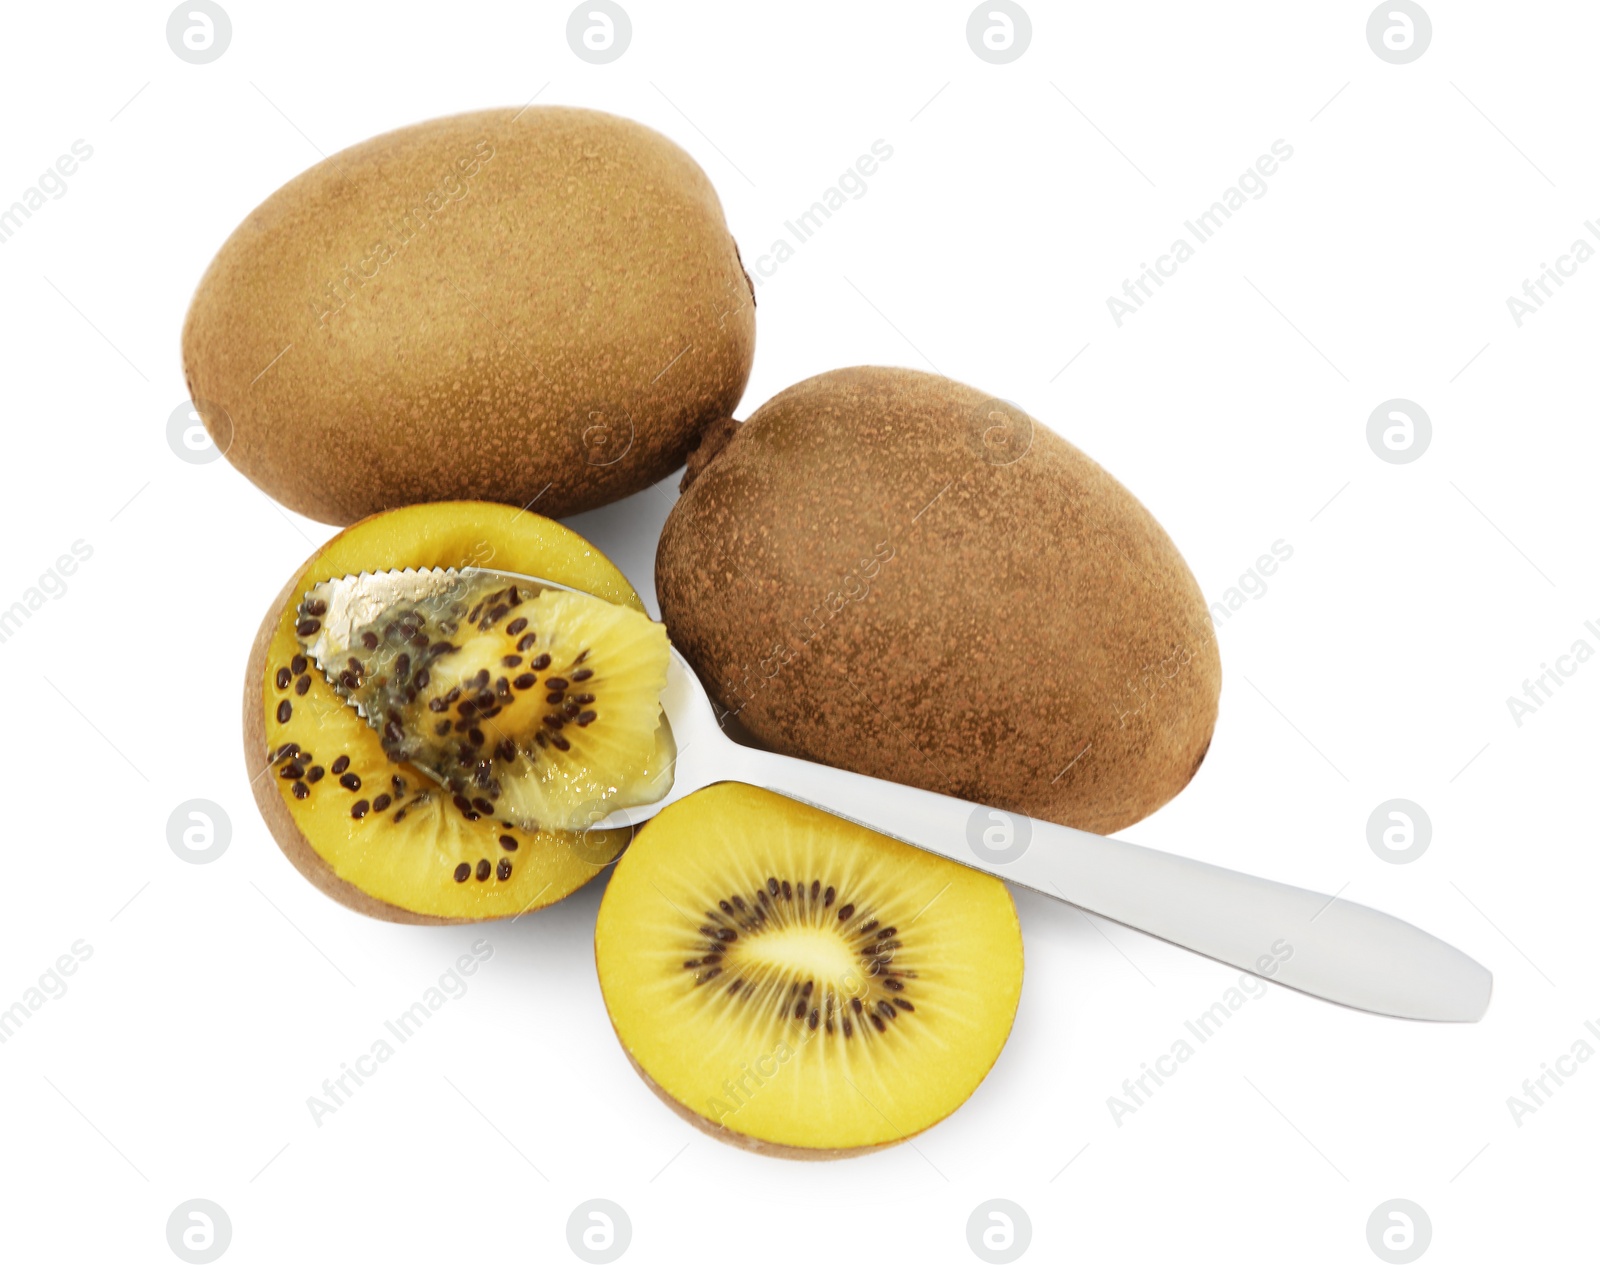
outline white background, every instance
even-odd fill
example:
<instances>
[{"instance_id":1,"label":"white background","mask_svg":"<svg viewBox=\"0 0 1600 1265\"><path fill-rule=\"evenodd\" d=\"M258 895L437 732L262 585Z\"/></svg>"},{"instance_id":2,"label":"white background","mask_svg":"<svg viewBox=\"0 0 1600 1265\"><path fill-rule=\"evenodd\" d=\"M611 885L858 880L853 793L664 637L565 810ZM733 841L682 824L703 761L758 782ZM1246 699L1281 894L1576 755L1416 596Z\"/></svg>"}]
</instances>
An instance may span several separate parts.
<instances>
[{"instance_id":1,"label":"white background","mask_svg":"<svg viewBox=\"0 0 1600 1265\"><path fill-rule=\"evenodd\" d=\"M1365 3L1101 6L1030 1L1032 46L1011 65L987 65L967 47L965 3L630 5L633 43L612 65L586 65L566 45L567 5L226 3L233 43L212 65L186 65L166 45L166 4L12 5L0 55L0 207L82 137L94 155L0 250L8 468L0 608L18 599L78 539L94 554L0 650L7 704L9 898L0 925L0 1008L82 939L93 956L0 1050L0 1195L8 1260L169 1261L167 1215L194 1196L218 1202L234 1226L227 1260L568 1260L567 1215L592 1196L620 1203L634 1227L628 1260L971 1260L965 1222L991 1196L1025 1208L1038 1260L1368 1261L1367 1216L1395 1196L1427 1210L1435 1261L1592 1259L1599 1058L1517 1126L1505 1100L1600 1021L1595 935L1595 660L1518 727L1505 701L1597 623L1594 376L1600 262L1589 262L1519 329L1505 301L1600 216L1593 6L1432 4L1433 44L1411 65L1386 64L1367 47ZM696 1133L652 1098L614 1042L593 975L591 929L603 883L513 927L414 929L364 919L320 896L284 860L252 807L239 746L239 678L264 605L330 528L282 512L225 463L186 465L166 445L166 418L185 397L177 344L187 301L211 254L253 206L324 153L428 117L535 96L640 118L693 152L716 184L748 263L880 137L895 151L869 185L758 289L758 355L742 413L803 376L857 362L931 368L1017 402L1107 466L1156 513L1215 602L1280 538L1294 555L1220 631L1225 679L1216 741L1191 788L1126 837L1379 906L1455 942L1496 972L1493 1008L1476 1027L1383 1020L1278 989L1247 1006L1136 1114L1114 1123L1106 1100L1221 996L1237 972L1043 899L1021 894L1028 976L1013 1038L971 1103L913 1144L847 1163L804 1165L753 1157ZM480 935L495 951L470 988L319 1128L305 1103ZM1140 312L1117 327L1105 302L1281 137L1294 157ZM645 591L673 482L576 521ZM1366 843L1368 814L1397 795L1426 808L1434 840L1413 864L1385 864ZM1381 462L1365 441L1368 413L1399 396L1431 415L1432 445L1411 465ZM167 847L168 814L195 796L224 806L233 841L216 863L188 865Z\"/></svg>"}]
</instances>

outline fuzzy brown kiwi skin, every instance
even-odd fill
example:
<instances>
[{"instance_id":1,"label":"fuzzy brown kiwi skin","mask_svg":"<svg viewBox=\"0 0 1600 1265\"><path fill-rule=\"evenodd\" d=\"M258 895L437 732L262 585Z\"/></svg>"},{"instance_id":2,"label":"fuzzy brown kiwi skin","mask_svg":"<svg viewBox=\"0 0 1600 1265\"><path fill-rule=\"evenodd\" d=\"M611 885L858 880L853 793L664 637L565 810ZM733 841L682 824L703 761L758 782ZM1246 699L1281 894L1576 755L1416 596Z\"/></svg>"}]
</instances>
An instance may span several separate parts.
<instances>
[{"instance_id":1,"label":"fuzzy brown kiwi skin","mask_svg":"<svg viewBox=\"0 0 1600 1265\"><path fill-rule=\"evenodd\" d=\"M265 754L268 749L262 691L268 651L275 636L285 605L292 600L301 578L297 574L276 597L260 626L250 652L244 683L243 700L244 753L254 799L278 846L299 872L328 897L364 915L393 922L416 925L452 925L476 921L472 919L421 914L378 900L337 875L301 832L279 790L277 778L261 775L266 771Z\"/></svg>"},{"instance_id":2,"label":"fuzzy brown kiwi skin","mask_svg":"<svg viewBox=\"0 0 1600 1265\"><path fill-rule=\"evenodd\" d=\"M1012 462L990 464L970 448L973 422L989 404L982 392L938 376L899 369L860 367L833 371L789 387L707 448L663 527L656 558L657 597L674 640L719 704L737 715L759 746L1110 835L1150 814L1180 791L1199 769L1214 730L1221 679L1220 655L1203 595L1177 549L1148 511L1101 467L1041 425L1030 432L1031 446ZM880 543L892 552L864 586L860 560L876 554ZM1148 683L1181 655L1181 671ZM847 588L852 600L826 606Z\"/></svg>"},{"instance_id":3,"label":"fuzzy brown kiwi skin","mask_svg":"<svg viewBox=\"0 0 1600 1265\"><path fill-rule=\"evenodd\" d=\"M275 500L321 521L345 525L380 510L427 501L476 498L523 506L537 495L540 512L555 518L594 508L649 486L681 466L704 426L736 407L754 362L754 290L709 179L687 153L649 127L614 115L557 105L473 112L414 125L356 144L297 176L258 206L222 245L196 290L182 332L182 352L188 392L227 459ZM480 158L436 228L405 239L372 280L325 312L334 283L386 237L457 159L476 151ZM586 460L577 418L599 403L622 408L635 428L625 450L608 462ZM625 327L616 264L627 264L626 290L656 299ZM656 247L640 225L672 234Z\"/></svg>"}]
</instances>

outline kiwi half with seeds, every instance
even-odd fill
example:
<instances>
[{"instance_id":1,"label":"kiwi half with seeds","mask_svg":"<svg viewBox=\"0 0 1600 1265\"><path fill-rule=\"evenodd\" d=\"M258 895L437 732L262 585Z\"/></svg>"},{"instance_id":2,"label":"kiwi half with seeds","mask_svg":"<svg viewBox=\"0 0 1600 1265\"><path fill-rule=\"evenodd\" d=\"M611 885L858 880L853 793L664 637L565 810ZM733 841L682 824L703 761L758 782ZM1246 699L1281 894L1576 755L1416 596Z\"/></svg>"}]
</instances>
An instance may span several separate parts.
<instances>
[{"instance_id":1,"label":"kiwi half with seeds","mask_svg":"<svg viewBox=\"0 0 1600 1265\"><path fill-rule=\"evenodd\" d=\"M686 1119L717 1138L763 1153L808 1160L850 1156L901 1142L945 1118L972 1094L997 1059L1011 1029L1020 993L1024 957L1016 910L1004 883L808 806L750 786L724 782L686 797L649 821L619 864L602 901L596 929L596 960L605 1004L630 1061L661 1098Z\"/></svg>"},{"instance_id":2,"label":"kiwi half with seeds","mask_svg":"<svg viewBox=\"0 0 1600 1265\"><path fill-rule=\"evenodd\" d=\"M619 571L584 539L548 519L506 506L479 502L443 502L397 509L365 519L336 536L299 568L268 611L251 652L244 690L245 753L255 800L280 847L306 877L335 899L371 916L412 923L460 922L512 916L556 902L593 878L627 843L629 831L573 833L553 828L537 814L502 806L476 786L451 789L447 780L460 770L417 763L427 752L401 750L352 705L350 695L379 690L374 678L394 674L400 650L377 671L330 682L306 649L318 616L303 595L329 577L405 569L489 567L548 579L594 596L573 598L589 612L571 625L579 638L596 638L591 660L599 660L606 620L649 624L637 595ZM551 732L600 733L600 721L575 729L564 722L570 695L550 705L551 670L538 670L538 684L523 692L563 718L563 731L532 723ZM422 669L446 679L451 655L436 656L425 669L417 661L426 651L407 640L413 656L410 680ZM499 648L513 619L508 617L486 629L468 629L483 640L482 653ZM457 636L464 661L472 661L477 637ZM617 649L633 654L634 640L625 635ZM423 716L435 717L419 693ZM549 628L539 635L562 645ZM639 777L651 756L631 771ZM618 716L622 731L637 729Z\"/></svg>"}]
</instances>

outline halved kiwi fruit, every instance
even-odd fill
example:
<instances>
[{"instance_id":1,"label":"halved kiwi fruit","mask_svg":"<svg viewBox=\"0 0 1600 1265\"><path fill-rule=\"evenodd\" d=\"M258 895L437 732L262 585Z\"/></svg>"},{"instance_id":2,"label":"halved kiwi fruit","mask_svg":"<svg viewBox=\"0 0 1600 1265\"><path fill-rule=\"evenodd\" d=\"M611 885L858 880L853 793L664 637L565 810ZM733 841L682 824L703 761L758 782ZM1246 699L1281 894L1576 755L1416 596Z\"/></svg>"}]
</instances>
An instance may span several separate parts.
<instances>
[{"instance_id":1,"label":"halved kiwi fruit","mask_svg":"<svg viewBox=\"0 0 1600 1265\"><path fill-rule=\"evenodd\" d=\"M573 833L561 828L592 820L603 803L649 800L670 751L658 699L667 642L619 571L582 538L545 518L497 504L447 501L373 515L343 532L310 558L277 598L257 634L247 671L244 706L245 749L255 798L280 846L302 872L328 894L363 913L403 922L453 922L512 916L558 901L595 876L626 844L629 831ZM459 589L435 608L395 607L354 632L349 661L317 666L318 598L307 594L323 581L366 572L475 567L538 576L583 591L504 594L498 581L468 572Z\"/></svg>"},{"instance_id":2,"label":"halved kiwi fruit","mask_svg":"<svg viewBox=\"0 0 1600 1265\"><path fill-rule=\"evenodd\" d=\"M1011 1029L1020 993L1024 957L1016 911L1004 883L816 809L750 786L723 782L668 807L644 827L613 875L597 916L596 957L602 992L617 1034L636 1069L669 1106L714 1137L766 1154L815 1159L853 1155L901 1142L945 1118L970 1096L997 1059Z\"/></svg>"}]
</instances>

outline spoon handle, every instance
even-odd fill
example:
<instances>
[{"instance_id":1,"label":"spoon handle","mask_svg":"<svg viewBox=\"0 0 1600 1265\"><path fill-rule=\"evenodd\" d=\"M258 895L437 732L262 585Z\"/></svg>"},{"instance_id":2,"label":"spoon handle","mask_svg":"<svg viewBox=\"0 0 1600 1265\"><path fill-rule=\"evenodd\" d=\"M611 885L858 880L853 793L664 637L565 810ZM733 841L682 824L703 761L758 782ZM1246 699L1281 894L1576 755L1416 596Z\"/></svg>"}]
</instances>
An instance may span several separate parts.
<instances>
[{"instance_id":1,"label":"spoon handle","mask_svg":"<svg viewBox=\"0 0 1600 1265\"><path fill-rule=\"evenodd\" d=\"M1372 908L1119 840L778 754L742 748L726 775L818 807L925 850L1061 900L1280 984L1348 1006L1387 1015L1427 1020L1476 1021L1487 1011L1492 985L1492 974L1468 955L1410 924Z\"/></svg>"}]
</instances>

